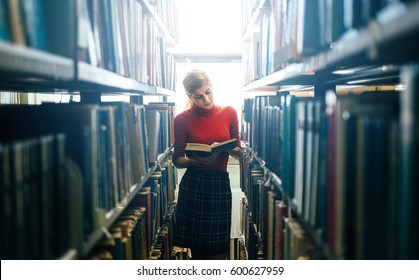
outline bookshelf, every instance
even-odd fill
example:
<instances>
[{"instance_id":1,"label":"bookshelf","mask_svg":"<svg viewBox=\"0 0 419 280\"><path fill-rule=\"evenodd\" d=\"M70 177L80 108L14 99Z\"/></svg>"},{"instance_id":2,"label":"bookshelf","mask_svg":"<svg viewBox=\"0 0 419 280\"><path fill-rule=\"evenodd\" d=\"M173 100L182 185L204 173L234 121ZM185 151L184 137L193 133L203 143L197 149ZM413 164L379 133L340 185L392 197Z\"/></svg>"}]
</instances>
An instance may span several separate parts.
<instances>
[{"instance_id":1,"label":"bookshelf","mask_svg":"<svg viewBox=\"0 0 419 280\"><path fill-rule=\"evenodd\" d=\"M170 49L176 46L176 7L172 0L149 1L145 0L104 1L70 0L61 1L43 0L25 1L1 1L0 56L0 94L13 93L22 94L31 93L80 95L81 102L66 104L18 105L0 104L1 117L11 121L2 123L0 136L2 212L2 259L85 259L105 239L110 236L116 222L129 211L137 194L153 181L158 182L159 205L165 208L158 211L163 217L173 196L168 194L174 187L174 174L170 160L173 139L168 134L172 129L168 103L157 112L160 122L151 128L157 130L158 140L146 135L147 120L142 97L146 95L162 98L174 95L175 81L175 61ZM114 102L100 102L103 95L129 95L132 103ZM149 160L147 141L159 143ZM38 163L43 169L33 166L26 172L29 163L24 160L30 158L31 164ZM23 242L17 249L6 244ZM11 230L5 231L7 222L12 222ZM34 241L24 239L31 233ZM55 159L49 164L44 156ZM138 151L138 157L129 152ZM41 220L42 228L35 225ZM59 163L58 167L49 165Z\"/></svg>"},{"instance_id":2,"label":"bookshelf","mask_svg":"<svg viewBox=\"0 0 419 280\"><path fill-rule=\"evenodd\" d=\"M256 90L261 87L271 86L277 88L281 86L292 85L342 84L358 76L361 77L363 71L354 75L351 69L356 70L365 70L365 76L370 77L375 75L384 76L391 76L398 71L397 67L404 63L413 59L417 59L415 48L417 40L416 35L419 28L419 23L416 14L419 10L419 5L414 1L411 2L403 15L393 19L389 19L385 24L380 24L376 22L372 22L358 31L352 36L344 37L334 43L332 48L325 50L320 50L315 54L311 56L302 58L297 62L290 62L283 66L276 66L277 69L272 68L270 74L253 81L247 81L243 88L245 91ZM348 68L347 76L336 74ZM392 50L395 49L401 50L396 56ZM261 11L255 11L256 15L262 13ZM389 66L388 69L382 66ZM255 25L260 23L255 22Z\"/></svg>"},{"instance_id":3,"label":"bookshelf","mask_svg":"<svg viewBox=\"0 0 419 280\"><path fill-rule=\"evenodd\" d=\"M145 176L141 180L141 181L131 187L128 195L123 198L123 200L110 211L105 214L106 221L104 226L98 229L89 236L88 241L84 242L83 247L82 256L87 256L92 249L105 234L108 234L108 229L111 228L117 219L124 211L127 208L134 197L142 188L151 177L153 173L157 170L159 165L164 164L164 163L170 155L171 149L172 148L168 148L166 152L161 154L159 158L156 162L154 168L150 168Z\"/></svg>"},{"instance_id":4,"label":"bookshelf","mask_svg":"<svg viewBox=\"0 0 419 280\"><path fill-rule=\"evenodd\" d=\"M288 254L290 249L283 247L281 257L332 259L417 259L419 245L411 236L419 232L413 217L418 218L419 210L410 202L418 200L417 179L415 175L405 175L411 170L418 145L406 140L406 134L413 133L410 125L417 122L417 80L417 72L419 23L416 15L419 10L419 1L394 1L374 6L372 1L345 1L346 6L340 1L274 1L246 1L243 12L249 23L243 31L244 59L248 67L243 72L243 89L250 98L245 100L243 125L251 156L244 171L253 168L263 170L265 180L288 207L287 215L279 221L262 215L264 220L278 226L287 224L289 220L297 220L299 229L285 227L281 229L284 244L301 244L297 255ZM263 236L264 230L259 228L263 247L272 245ZM399 206L407 204L402 215L397 210ZM263 258L272 258L272 254L264 251ZM406 124L406 115L411 117L412 123ZM248 6L256 7L249 15ZM303 23L318 18L308 26ZM408 149L412 154L408 156L404 149ZM287 239L293 231L295 237ZM340 33L331 33L332 28ZM259 204L265 202L259 197ZM314 39L310 33L317 34Z\"/></svg>"}]
</instances>

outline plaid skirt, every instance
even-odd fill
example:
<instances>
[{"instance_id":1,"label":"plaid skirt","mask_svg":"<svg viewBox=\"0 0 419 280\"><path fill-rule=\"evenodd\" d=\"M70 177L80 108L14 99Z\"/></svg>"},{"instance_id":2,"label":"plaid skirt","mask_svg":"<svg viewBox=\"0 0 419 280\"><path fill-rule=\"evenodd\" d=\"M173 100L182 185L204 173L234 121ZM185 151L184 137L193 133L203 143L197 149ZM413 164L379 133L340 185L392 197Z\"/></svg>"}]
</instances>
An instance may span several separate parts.
<instances>
[{"instance_id":1,"label":"plaid skirt","mask_svg":"<svg viewBox=\"0 0 419 280\"><path fill-rule=\"evenodd\" d=\"M229 172L198 170L189 168L182 177L179 187L178 201L176 206L175 215L174 238L174 245L183 248L190 248L194 252L206 252L208 256L229 251L229 247L231 226L231 217L232 197L230 185Z\"/></svg>"}]
</instances>

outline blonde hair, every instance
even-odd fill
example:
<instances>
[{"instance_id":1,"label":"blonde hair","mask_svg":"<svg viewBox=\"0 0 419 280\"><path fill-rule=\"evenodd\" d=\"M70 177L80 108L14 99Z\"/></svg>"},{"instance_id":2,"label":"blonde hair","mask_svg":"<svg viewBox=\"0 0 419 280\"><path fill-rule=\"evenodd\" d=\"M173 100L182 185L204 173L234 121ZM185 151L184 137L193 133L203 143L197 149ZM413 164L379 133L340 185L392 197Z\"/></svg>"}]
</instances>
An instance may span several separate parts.
<instances>
[{"instance_id":1,"label":"blonde hair","mask_svg":"<svg viewBox=\"0 0 419 280\"><path fill-rule=\"evenodd\" d=\"M192 70L186 74L183 81L183 85L187 95L190 97L191 93L192 94L198 89L205 85L209 85L211 88L212 86L209 76L206 73L206 72L202 70L195 69L193 70ZM190 98L187 103L187 108L191 108L193 104L193 102Z\"/></svg>"}]
</instances>

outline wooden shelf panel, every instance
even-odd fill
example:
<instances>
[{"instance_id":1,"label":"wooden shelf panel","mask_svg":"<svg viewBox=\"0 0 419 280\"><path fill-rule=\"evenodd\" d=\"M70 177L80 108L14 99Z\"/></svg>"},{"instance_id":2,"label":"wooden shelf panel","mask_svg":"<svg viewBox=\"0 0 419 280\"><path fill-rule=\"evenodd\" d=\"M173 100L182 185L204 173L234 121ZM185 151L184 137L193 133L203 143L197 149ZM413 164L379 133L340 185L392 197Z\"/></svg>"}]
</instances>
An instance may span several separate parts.
<instances>
[{"instance_id":1,"label":"wooden shelf panel","mask_svg":"<svg viewBox=\"0 0 419 280\"><path fill-rule=\"evenodd\" d=\"M79 62L78 65L77 81L78 83L77 88L81 91L110 92L126 92L149 93L154 93L155 91L154 86L149 85L141 83L133 79L121 76L117 74L102 68L95 67L91 65L84 62Z\"/></svg>"},{"instance_id":2,"label":"wooden shelf panel","mask_svg":"<svg viewBox=\"0 0 419 280\"><path fill-rule=\"evenodd\" d=\"M13 76L22 80L29 79L40 81L46 80L53 81L64 81L74 79L74 64L72 59L56 55L35 49L4 42L0 42L0 70L2 78L11 79Z\"/></svg>"}]
</instances>

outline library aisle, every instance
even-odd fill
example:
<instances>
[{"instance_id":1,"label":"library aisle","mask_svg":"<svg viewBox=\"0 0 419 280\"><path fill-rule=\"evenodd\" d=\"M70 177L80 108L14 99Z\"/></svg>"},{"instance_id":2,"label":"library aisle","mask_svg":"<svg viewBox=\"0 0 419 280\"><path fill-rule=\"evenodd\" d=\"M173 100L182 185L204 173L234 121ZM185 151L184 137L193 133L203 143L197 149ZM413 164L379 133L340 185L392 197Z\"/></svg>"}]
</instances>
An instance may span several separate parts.
<instances>
[{"instance_id":1,"label":"library aisle","mask_svg":"<svg viewBox=\"0 0 419 280\"><path fill-rule=\"evenodd\" d=\"M184 171L176 168L170 158L174 143L174 117L185 108L188 99L181 80L191 68L202 68L212 79L215 105L235 107L239 115L240 139L244 144L241 162L230 160L228 165L233 199L230 258L236 260L419 260L419 97L419 0L105 0L0 0L0 172L1 258L7 260L174 260L172 246L177 184Z\"/></svg>"}]
</instances>

